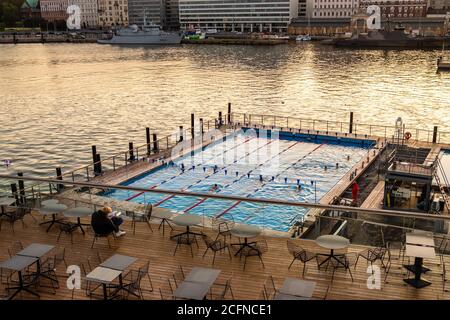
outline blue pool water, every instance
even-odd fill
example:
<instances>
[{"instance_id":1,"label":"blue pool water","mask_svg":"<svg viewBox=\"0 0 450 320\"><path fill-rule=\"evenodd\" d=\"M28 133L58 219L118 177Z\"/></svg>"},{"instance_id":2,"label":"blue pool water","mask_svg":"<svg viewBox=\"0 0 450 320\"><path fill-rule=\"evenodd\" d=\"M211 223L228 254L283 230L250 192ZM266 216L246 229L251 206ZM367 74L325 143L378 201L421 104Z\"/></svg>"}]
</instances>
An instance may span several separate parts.
<instances>
[{"instance_id":1,"label":"blue pool water","mask_svg":"<svg viewBox=\"0 0 450 320\"><path fill-rule=\"evenodd\" d=\"M165 165L122 184L130 186L199 192L210 192L213 185L218 184L218 194L239 196L253 198L261 198L311 202L317 201L337 183L346 172L366 154L370 142L353 140L328 141L312 136L285 134L280 134L279 138L252 135L240 131L222 140L217 141L202 149L179 158L171 165ZM305 215L306 208L276 205L267 205L245 202L236 203L236 201L212 199L203 200L195 197L179 196L171 196L163 194L147 193L137 196L136 192L121 190L116 190L104 195L120 200L126 200L142 203L152 203L157 206L180 212L185 212L212 217L222 214L224 218L233 218L236 222L252 224L275 230L288 231L294 219ZM297 189L298 182L302 188ZM181 169L183 163L185 170Z\"/></svg>"}]
</instances>

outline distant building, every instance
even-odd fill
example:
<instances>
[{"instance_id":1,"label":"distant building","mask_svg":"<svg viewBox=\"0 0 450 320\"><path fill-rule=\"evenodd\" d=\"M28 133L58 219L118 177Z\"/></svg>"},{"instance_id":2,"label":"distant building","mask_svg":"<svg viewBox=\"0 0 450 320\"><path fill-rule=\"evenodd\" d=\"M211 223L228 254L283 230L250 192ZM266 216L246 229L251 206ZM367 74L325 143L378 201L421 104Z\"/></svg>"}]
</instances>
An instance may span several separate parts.
<instances>
[{"instance_id":1,"label":"distant building","mask_svg":"<svg viewBox=\"0 0 450 320\"><path fill-rule=\"evenodd\" d=\"M21 18L24 23L25 27L36 27L40 25L41 19L41 14L40 9L39 0L26 0L22 5L20 9Z\"/></svg>"},{"instance_id":2,"label":"distant building","mask_svg":"<svg viewBox=\"0 0 450 320\"><path fill-rule=\"evenodd\" d=\"M164 4L162 0L128 0L129 22L131 24L135 24L141 27L144 23L144 15L146 15L147 23L151 22L155 24L162 25L165 23L165 15Z\"/></svg>"},{"instance_id":3,"label":"distant building","mask_svg":"<svg viewBox=\"0 0 450 320\"><path fill-rule=\"evenodd\" d=\"M298 16L298 10L299 0L273 0L269 1L253 0L244 0L240 1L234 0L204 0L200 1L196 0L179 0L179 16L181 28L186 29L192 26L205 29L212 28L225 31L270 31L286 31L291 19Z\"/></svg>"},{"instance_id":4,"label":"distant building","mask_svg":"<svg viewBox=\"0 0 450 320\"><path fill-rule=\"evenodd\" d=\"M105 28L117 26L128 26L129 22L128 9L128 0L98 0L98 4L99 26Z\"/></svg>"},{"instance_id":5,"label":"distant building","mask_svg":"<svg viewBox=\"0 0 450 320\"><path fill-rule=\"evenodd\" d=\"M76 5L80 8L81 14L81 19L80 24L82 29L93 28L99 27L98 26L99 17L98 12L98 5L96 0L68 0L68 5Z\"/></svg>"},{"instance_id":6,"label":"distant building","mask_svg":"<svg viewBox=\"0 0 450 320\"><path fill-rule=\"evenodd\" d=\"M169 30L179 30L180 28L179 13L179 0L165 0L165 25L164 27Z\"/></svg>"},{"instance_id":7,"label":"distant building","mask_svg":"<svg viewBox=\"0 0 450 320\"><path fill-rule=\"evenodd\" d=\"M307 0L306 15L311 18L324 19L332 19L349 18L357 12L359 7L359 0Z\"/></svg>"},{"instance_id":8,"label":"distant building","mask_svg":"<svg viewBox=\"0 0 450 320\"><path fill-rule=\"evenodd\" d=\"M68 0L40 0L40 5L41 15L42 19L49 23L56 23L65 22L68 16L67 11L68 4Z\"/></svg>"},{"instance_id":9,"label":"distant building","mask_svg":"<svg viewBox=\"0 0 450 320\"><path fill-rule=\"evenodd\" d=\"M380 7L381 11L381 19L392 18L397 18L426 17L428 2L427 0L394 0L396 1L388 0L360 0L360 8L365 9L371 5L376 5Z\"/></svg>"},{"instance_id":10,"label":"distant building","mask_svg":"<svg viewBox=\"0 0 450 320\"><path fill-rule=\"evenodd\" d=\"M427 12L428 15L437 15L444 16L448 13L450 13L450 0L430 0L429 5Z\"/></svg>"}]
</instances>

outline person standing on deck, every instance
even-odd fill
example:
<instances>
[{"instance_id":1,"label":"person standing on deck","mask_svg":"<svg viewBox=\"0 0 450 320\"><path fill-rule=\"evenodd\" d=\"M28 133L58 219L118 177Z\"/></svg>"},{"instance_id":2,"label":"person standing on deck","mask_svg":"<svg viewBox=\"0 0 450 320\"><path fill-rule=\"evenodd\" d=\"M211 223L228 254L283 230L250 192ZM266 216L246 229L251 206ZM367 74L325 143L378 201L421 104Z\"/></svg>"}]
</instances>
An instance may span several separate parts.
<instances>
[{"instance_id":1,"label":"person standing on deck","mask_svg":"<svg viewBox=\"0 0 450 320\"><path fill-rule=\"evenodd\" d=\"M352 206L356 206L357 204L357 199L359 190L359 186L356 181L355 181L352 186Z\"/></svg>"}]
</instances>

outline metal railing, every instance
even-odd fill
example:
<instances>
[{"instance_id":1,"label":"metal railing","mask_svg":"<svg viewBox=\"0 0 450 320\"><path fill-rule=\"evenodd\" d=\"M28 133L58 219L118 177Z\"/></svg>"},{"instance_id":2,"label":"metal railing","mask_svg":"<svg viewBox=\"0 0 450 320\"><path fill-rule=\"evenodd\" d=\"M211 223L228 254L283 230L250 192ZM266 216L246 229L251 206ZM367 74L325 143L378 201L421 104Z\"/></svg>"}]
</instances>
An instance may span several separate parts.
<instances>
[{"instance_id":1,"label":"metal railing","mask_svg":"<svg viewBox=\"0 0 450 320\"><path fill-rule=\"evenodd\" d=\"M362 220L367 222L371 217L378 222L381 217L389 221L385 224L394 228L400 226L427 230L439 227L439 233L444 233L444 227L450 220L450 216L446 215L433 215L425 213L407 212L396 210L391 210L371 209L338 205L327 205L316 203L287 201L276 199L264 199L243 197L224 195L213 193L205 193L160 189L154 189L117 185L99 184L99 183L71 181L33 177L24 177L23 181L37 182L43 184L49 184L60 193L57 196L64 197L68 196L60 191L68 190L59 186L70 186L89 191L89 197L83 201L90 204L103 205L104 203L97 203L86 200L93 196L92 192L94 189L99 190L124 190L131 191L135 193L143 193L148 195L147 201L144 197L142 203L152 202L151 195L158 194L173 196L193 197L198 201L205 199L214 199L226 201L230 203L251 203L256 207L255 214L259 215L257 218L263 221L259 225L264 229L271 229L271 225L269 220L274 218L265 216L263 212L269 205L271 210L275 210L288 207L301 208L307 209L303 212L305 212L309 209L320 209L324 211L323 215L316 217L316 224L314 228L315 232L319 234L327 230L325 222L320 225L322 219L331 218L341 220L361 220L354 217L361 215L366 217ZM308 214L297 217L297 221L291 220L290 224L303 225L304 219ZM0 175L0 179L4 180L13 181L17 179L17 176L4 175ZM36 199L31 199L31 195L26 198L37 201L49 195L38 191ZM349 230L350 223L347 221L347 226L338 232L342 233ZM238 222L244 223L249 220L251 224L251 219L234 219ZM102 197L104 201L117 204L114 200ZM204 216L215 217L207 212L203 212ZM20 197L16 194L17 199L20 203ZM78 201L82 202L84 198L79 198ZM406 219L409 222L405 224ZM397 221L404 221L400 223Z\"/></svg>"},{"instance_id":2,"label":"metal railing","mask_svg":"<svg viewBox=\"0 0 450 320\"><path fill-rule=\"evenodd\" d=\"M301 130L305 130L326 132L349 133L359 136L374 136L386 139L390 139L394 137L397 128L394 126L390 126L353 122L354 123L340 121L302 118L296 117L256 114L251 114L232 112L231 117L233 123L238 123L242 125L257 125L284 128L292 128ZM405 127L405 132L410 132L414 140L430 143L433 141L433 130L411 127ZM450 132L442 132L438 131L436 143L450 143Z\"/></svg>"}]
</instances>

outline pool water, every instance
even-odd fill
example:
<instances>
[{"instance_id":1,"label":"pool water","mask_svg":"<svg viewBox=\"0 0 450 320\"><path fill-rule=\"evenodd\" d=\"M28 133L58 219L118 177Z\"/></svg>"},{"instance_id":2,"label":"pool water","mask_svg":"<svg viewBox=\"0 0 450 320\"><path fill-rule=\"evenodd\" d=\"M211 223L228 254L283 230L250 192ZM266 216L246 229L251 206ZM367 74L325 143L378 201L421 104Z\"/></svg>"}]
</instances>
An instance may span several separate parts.
<instances>
[{"instance_id":1,"label":"pool water","mask_svg":"<svg viewBox=\"0 0 450 320\"><path fill-rule=\"evenodd\" d=\"M165 165L126 182L122 185L150 188L199 192L214 192L218 194L254 198L273 199L293 201L317 202L367 153L368 141L351 140L326 142L322 139L279 135L277 139L269 135L251 135L241 130L196 151L179 158L173 163ZM149 193L142 194L124 190L115 190L103 195L120 200L126 200L141 203L148 203L180 212L185 212L212 217L221 215L236 222L249 224L280 231L288 231L292 224L306 213L307 208L277 205L266 205L254 203L215 199L204 199L187 196L172 196L163 194ZM217 190L211 191L216 183Z\"/></svg>"}]
</instances>

